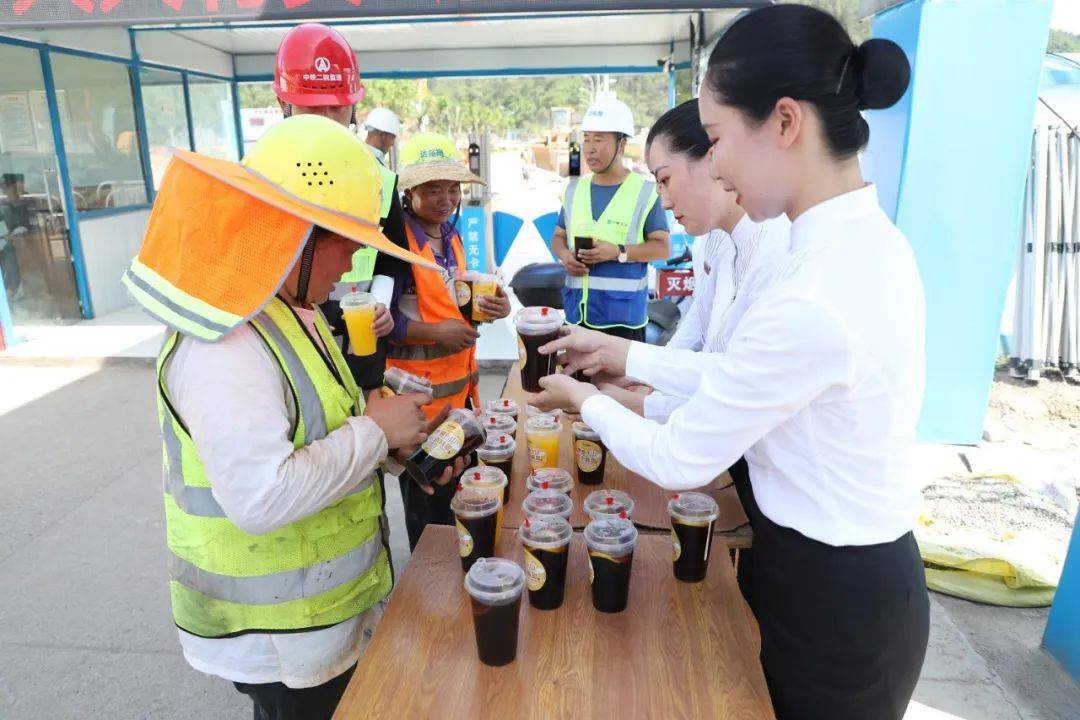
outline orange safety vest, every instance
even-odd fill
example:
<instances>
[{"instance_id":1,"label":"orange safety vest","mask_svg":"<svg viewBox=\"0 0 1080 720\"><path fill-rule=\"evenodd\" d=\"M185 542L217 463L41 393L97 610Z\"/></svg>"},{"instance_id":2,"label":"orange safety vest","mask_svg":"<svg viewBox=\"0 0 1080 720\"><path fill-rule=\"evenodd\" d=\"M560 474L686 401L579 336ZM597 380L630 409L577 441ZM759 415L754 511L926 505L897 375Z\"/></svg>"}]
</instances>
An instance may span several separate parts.
<instances>
[{"instance_id":1,"label":"orange safety vest","mask_svg":"<svg viewBox=\"0 0 1080 720\"><path fill-rule=\"evenodd\" d=\"M478 383L479 379L474 346L453 353L447 348L434 343L418 343L406 342L401 344L391 343L387 358L387 367L397 367L412 374L428 378L433 385L435 400L423 408L427 417L432 419L445 405L454 408L466 408L466 399L471 398L474 407L479 407ZM412 269L414 277L421 321L427 323L438 323L450 319L466 322L450 292L441 272L414 265ZM410 250L435 264L435 257L429 242L420 248L410 226L406 222L405 227ZM460 237L456 232L451 239L451 249L455 256L458 268L465 268L464 251Z\"/></svg>"}]
</instances>

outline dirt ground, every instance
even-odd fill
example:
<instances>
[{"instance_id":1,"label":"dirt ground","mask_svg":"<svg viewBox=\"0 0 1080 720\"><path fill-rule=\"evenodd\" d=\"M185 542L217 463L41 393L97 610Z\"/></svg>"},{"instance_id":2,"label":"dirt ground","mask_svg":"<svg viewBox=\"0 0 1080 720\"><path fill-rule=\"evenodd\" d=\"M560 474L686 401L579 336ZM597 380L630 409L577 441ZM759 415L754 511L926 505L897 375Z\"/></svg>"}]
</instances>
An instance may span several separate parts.
<instances>
[{"instance_id":1,"label":"dirt ground","mask_svg":"<svg viewBox=\"0 0 1080 720\"><path fill-rule=\"evenodd\" d=\"M998 370L992 388L985 426L986 432L984 439L990 442L1018 442L1037 448L1052 451L1074 451L1080 454L1080 385L1075 385L1054 377L1043 378L1037 385L1030 385L1021 380L1009 376L1008 371Z\"/></svg>"}]
</instances>

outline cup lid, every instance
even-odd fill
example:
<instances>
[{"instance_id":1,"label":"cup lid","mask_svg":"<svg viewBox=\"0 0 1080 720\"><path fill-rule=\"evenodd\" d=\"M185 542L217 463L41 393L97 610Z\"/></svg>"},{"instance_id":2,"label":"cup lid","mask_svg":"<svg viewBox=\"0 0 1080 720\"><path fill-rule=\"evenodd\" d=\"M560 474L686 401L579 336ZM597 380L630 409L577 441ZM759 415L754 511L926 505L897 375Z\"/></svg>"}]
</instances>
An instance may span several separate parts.
<instances>
[{"instance_id":1,"label":"cup lid","mask_svg":"<svg viewBox=\"0 0 1080 720\"><path fill-rule=\"evenodd\" d=\"M479 558L472 566L464 578L465 591L478 600L490 604L512 601L522 593L525 583L525 574L522 568L515 562L501 558Z\"/></svg>"},{"instance_id":2,"label":"cup lid","mask_svg":"<svg viewBox=\"0 0 1080 720\"><path fill-rule=\"evenodd\" d=\"M543 490L554 490L564 493L568 493L574 488L574 481L571 475L567 470L560 468L541 468L530 473L526 480L526 488L531 492Z\"/></svg>"},{"instance_id":3,"label":"cup lid","mask_svg":"<svg viewBox=\"0 0 1080 720\"><path fill-rule=\"evenodd\" d=\"M638 537L638 531L631 521L624 518L613 517L607 518L595 519L587 525L584 531L584 539L589 548L597 551L617 555L624 554L633 549Z\"/></svg>"},{"instance_id":4,"label":"cup lid","mask_svg":"<svg viewBox=\"0 0 1080 720\"><path fill-rule=\"evenodd\" d=\"M586 498L583 504L584 511L592 518L611 517L618 516L620 512L625 512L628 518L632 516L635 504L632 498L622 490L604 489L590 493Z\"/></svg>"},{"instance_id":5,"label":"cup lid","mask_svg":"<svg viewBox=\"0 0 1080 720\"><path fill-rule=\"evenodd\" d=\"M481 457L497 457L512 456L516 449L516 442L513 436L505 433L492 432L488 432L486 438L485 442L477 451Z\"/></svg>"},{"instance_id":6,"label":"cup lid","mask_svg":"<svg viewBox=\"0 0 1080 720\"><path fill-rule=\"evenodd\" d=\"M555 414L540 413L528 417L526 421L526 431L541 432L554 431L561 428L561 423Z\"/></svg>"},{"instance_id":7,"label":"cup lid","mask_svg":"<svg viewBox=\"0 0 1080 720\"><path fill-rule=\"evenodd\" d=\"M519 410L519 405L515 400L507 398L501 398L495 400L489 401L485 406L486 411L491 414L507 414L516 417Z\"/></svg>"},{"instance_id":8,"label":"cup lid","mask_svg":"<svg viewBox=\"0 0 1080 720\"><path fill-rule=\"evenodd\" d=\"M557 515L569 519L573 509L573 501L566 493L556 490L546 489L529 493L522 503L522 510L526 517L549 515Z\"/></svg>"},{"instance_id":9,"label":"cup lid","mask_svg":"<svg viewBox=\"0 0 1080 720\"><path fill-rule=\"evenodd\" d=\"M532 417L540 415L549 415L558 419L562 412L558 410L550 411L543 411L530 404L526 406L526 413L527 417Z\"/></svg>"},{"instance_id":10,"label":"cup lid","mask_svg":"<svg viewBox=\"0 0 1080 720\"><path fill-rule=\"evenodd\" d=\"M495 496L487 489L480 487L459 485L459 488L450 502L451 509L456 516L467 519L487 517L497 511L501 503L501 496Z\"/></svg>"},{"instance_id":11,"label":"cup lid","mask_svg":"<svg viewBox=\"0 0 1080 720\"><path fill-rule=\"evenodd\" d=\"M674 493L667 505L668 512L674 518L690 522L710 522L716 519L719 514L718 504L711 496L698 492Z\"/></svg>"},{"instance_id":12,"label":"cup lid","mask_svg":"<svg viewBox=\"0 0 1080 720\"><path fill-rule=\"evenodd\" d=\"M502 488L509 482L505 474L501 469L487 465L473 467L466 470L462 473L460 480L461 486L465 488L475 487L486 488Z\"/></svg>"},{"instance_id":13,"label":"cup lid","mask_svg":"<svg viewBox=\"0 0 1080 720\"><path fill-rule=\"evenodd\" d=\"M542 334L553 332L563 324L563 315L561 311L547 306L534 306L523 308L517 312L514 318L515 324L519 332L531 335Z\"/></svg>"},{"instance_id":14,"label":"cup lid","mask_svg":"<svg viewBox=\"0 0 1080 720\"><path fill-rule=\"evenodd\" d=\"M360 290L355 286L339 300L339 304L344 307L359 307L375 303L374 295Z\"/></svg>"},{"instance_id":15,"label":"cup lid","mask_svg":"<svg viewBox=\"0 0 1080 720\"><path fill-rule=\"evenodd\" d=\"M519 527L518 536L521 541L533 547L544 549L552 549L562 547L569 543L573 532L571 525L565 518L554 514L538 514L531 516L527 516L523 524Z\"/></svg>"},{"instance_id":16,"label":"cup lid","mask_svg":"<svg viewBox=\"0 0 1080 720\"><path fill-rule=\"evenodd\" d=\"M461 425L463 429L469 429L468 435L478 435L485 432L480 418L474 411L465 409L458 408L450 411L447 421L454 421Z\"/></svg>"},{"instance_id":17,"label":"cup lid","mask_svg":"<svg viewBox=\"0 0 1080 720\"><path fill-rule=\"evenodd\" d=\"M572 424L573 431L576 438L596 441L599 442L600 438L599 434L584 422L577 421Z\"/></svg>"},{"instance_id":18,"label":"cup lid","mask_svg":"<svg viewBox=\"0 0 1080 720\"><path fill-rule=\"evenodd\" d=\"M385 370L383 384L398 394L409 393L417 393L433 395L434 390L429 379L420 377L407 372L397 367L390 367Z\"/></svg>"},{"instance_id":19,"label":"cup lid","mask_svg":"<svg viewBox=\"0 0 1080 720\"><path fill-rule=\"evenodd\" d=\"M504 413L489 413L485 415L483 423L485 430L489 433L494 432L504 434L512 434L516 431L517 425L515 418L508 414Z\"/></svg>"}]
</instances>

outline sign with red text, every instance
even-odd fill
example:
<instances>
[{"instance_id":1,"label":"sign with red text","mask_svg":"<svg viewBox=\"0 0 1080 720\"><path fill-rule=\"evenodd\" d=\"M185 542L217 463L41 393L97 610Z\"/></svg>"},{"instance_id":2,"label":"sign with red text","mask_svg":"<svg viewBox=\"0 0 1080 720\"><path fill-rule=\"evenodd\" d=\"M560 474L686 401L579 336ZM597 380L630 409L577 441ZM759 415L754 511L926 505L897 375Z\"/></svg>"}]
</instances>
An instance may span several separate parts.
<instances>
[{"instance_id":1,"label":"sign with red text","mask_svg":"<svg viewBox=\"0 0 1080 720\"><path fill-rule=\"evenodd\" d=\"M683 297L692 295L694 288L694 278L693 271L688 269L668 270L660 271L658 277L658 293L660 297Z\"/></svg>"}]
</instances>

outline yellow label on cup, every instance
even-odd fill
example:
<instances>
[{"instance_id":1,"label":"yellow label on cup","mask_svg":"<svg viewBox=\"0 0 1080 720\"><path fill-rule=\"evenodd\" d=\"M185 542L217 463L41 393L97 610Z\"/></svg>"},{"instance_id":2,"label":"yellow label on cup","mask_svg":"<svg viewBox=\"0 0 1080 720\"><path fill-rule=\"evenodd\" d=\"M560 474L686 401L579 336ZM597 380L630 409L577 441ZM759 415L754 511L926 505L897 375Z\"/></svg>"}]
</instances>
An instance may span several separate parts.
<instances>
[{"instance_id":1,"label":"yellow label on cup","mask_svg":"<svg viewBox=\"0 0 1080 720\"><path fill-rule=\"evenodd\" d=\"M458 521L455 522L458 536L459 551L459 555L464 558L469 556L472 552L474 547L473 539L467 529Z\"/></svg>"},{"instance_id":2,"label":"yellow label on cup","mask_svg":"<svg viewBox=\"0 0 1080 720\"><path fill-rule=\"evenodd\" d=\"M523 341L520 335L518 337L519 363L520 367L523 368L526 366L527 356L527 352Z\"/></svg>"},{"instance_id":3,"label":"yellow label on cup","mask_svg":"<svg viewBox=\"0 0 1080 720\"><path fill-rule=\"evenodd\" d=\"M457 302L459 307L462 307L469 303L472 297L472 291L469 282L461 280L456 280L454 284L455 291Z\"/></svg>"},{"instance_id":4,"label":"yellow label on cup","mask_svg":"<svg viewBox=\"0 0 1080 720\"><path fill-rule=\"evenodd\" d=\"M678 561L681 555L681 543L675 530L672 530L671 533L672 537L673 549L673 561Z\"/></svg>"},{"instance_id":5,"label":"yellow label on cup","mask_svg":"<svg viewBox=\"0 0 1080 720\"><path fill-rule=\"evenodd\" d=\"M602 449L600 445L592 441L586 440L578 440L576 444L576 450L577 464L579 469L585 472L590 472L594 471L599 467L602 457Z\"/></svg>"},{"instance_id":6,"label":"yellow label on cup","mask_svg":"<svg viewBox=\"0 0 1080 720\"><path fill-rule=\"evenodd\" d=\"M456 456L463 447L465 435L463 428L457 423L453 421L446 421L435 430L422 445L422 449L432 457L441 460L448 460Z\"/></svg>"},{"instance_id":7,"label":"yellow label on cup","mask_svg":"<svg viewBox=\"0 0 1080 720\"><path fill-rule=\"evenodd\" d=\"M528 452L530 463L533 469L538 469L546 466L547 458L546 453L541 449L532 443L530 442L528 446Z\"/></svg>"},{"instance_id":8,"label":"yellow label on cup","mask_svg":"<svg viewBox=\"0 0 1080 720\"><path fill-rule=\"evenodd\" d=\"M592 553L590 553L589 564L588 562L589 572L589 582L591 586L594 582L595 574L592 561Z\"/></svg>"},{"instance_id":9,"label":"yellow label on cup","mask_svg":"<svg viewBox=\"0 0 1080 720\"><path fill-rule=\"evenodd\" d=\"M524 550L525 562L525 568L528 588L532 591L538 591L543 587L546 581L546 571L542 563L527 549Z\"/></svg>"}]
</instances>

